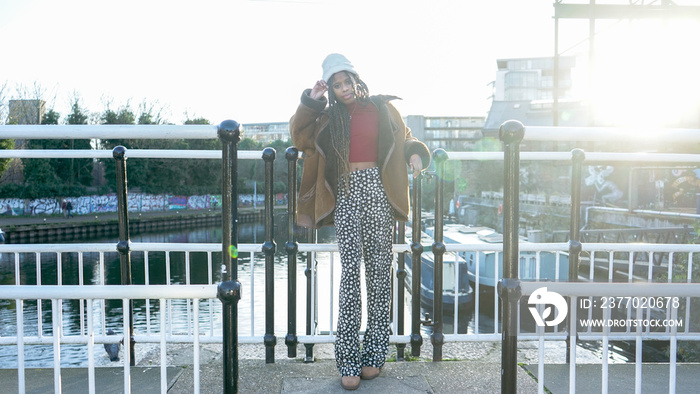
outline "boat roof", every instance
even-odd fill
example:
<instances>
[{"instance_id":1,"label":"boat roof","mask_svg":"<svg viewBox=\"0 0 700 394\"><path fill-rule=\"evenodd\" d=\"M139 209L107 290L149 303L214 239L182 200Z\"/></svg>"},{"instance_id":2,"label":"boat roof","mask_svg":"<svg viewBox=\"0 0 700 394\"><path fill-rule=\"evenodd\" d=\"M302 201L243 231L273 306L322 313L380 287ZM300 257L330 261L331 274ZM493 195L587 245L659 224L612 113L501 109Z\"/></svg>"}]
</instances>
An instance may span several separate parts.
<instances>
[{"instance_id":1,"label":"boat roof","mask_svg":"<svg viewBox=\"0 0 700 394\"><path fill-rule=\"evenodd\" d=\"M503 243L503 234L497 232L492 228L481 226L471 226L460 224L445 224L443 227L443 237L447 243L452 242L462 244L493 243ZM431 231L425 231L433 234L432 228ZM522 242L524 238L520 237Z\"/></svg>"}]
</instances>

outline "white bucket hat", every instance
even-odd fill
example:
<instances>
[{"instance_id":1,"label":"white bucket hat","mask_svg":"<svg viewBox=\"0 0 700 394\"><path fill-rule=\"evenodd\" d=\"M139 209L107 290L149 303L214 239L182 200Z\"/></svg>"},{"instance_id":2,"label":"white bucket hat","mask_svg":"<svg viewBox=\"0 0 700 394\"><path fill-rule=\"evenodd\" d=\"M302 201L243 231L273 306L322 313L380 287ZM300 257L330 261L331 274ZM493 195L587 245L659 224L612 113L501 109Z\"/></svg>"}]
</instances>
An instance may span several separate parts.
<instances>
[{"instance_id":1,"label":"white bucket hat","mask_svg":"<svg viewBox=\"0 0 700 394\"><path fill-rule=\"evenodd\" d=\"M356 75L358 75L354 68L351 62L344 56L340 54L334 53L327 56L324 60L322 65L323 73L323 80L328 83L331 77L336 73L342 71L348 71Z\"/></svg>"}]
</instances>

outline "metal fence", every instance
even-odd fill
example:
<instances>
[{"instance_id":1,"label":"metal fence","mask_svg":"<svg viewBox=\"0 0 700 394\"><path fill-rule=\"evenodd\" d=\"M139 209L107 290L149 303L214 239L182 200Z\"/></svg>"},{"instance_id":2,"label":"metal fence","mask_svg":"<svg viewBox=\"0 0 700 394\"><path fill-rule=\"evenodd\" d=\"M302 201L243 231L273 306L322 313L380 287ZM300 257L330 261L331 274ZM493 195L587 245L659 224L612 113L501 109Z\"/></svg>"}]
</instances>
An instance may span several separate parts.
<instances>
[{"instance_id":1,"label":"metal fence","mask_svg":"<svg viewBox=\"0 0 700 394\"><path fill-rule=\"evenodd\" d=\"M271 230L274 225L271 206L272 162L276 159L274 150L238 152L239 124L227 121L218 126L2 126L4 138L222 138L224 151L164 151L160 150L62 151L0 150L0 157L63 158L115 158L119 178L120 219L120 241L117 245L99 244L41 245L0 245L3 263L13 265L14 285L2 285L2 299L15 304L16 332L0 337L0 345L17 347L18 391L25 392L24 345L52 345L55 391L61 391L61 346L79 344L87 351L90 391L94 392L94 345L124 343L124 391L131 391L129 365L134 363L135 344L159 344L161 357L161 392L167 391L165 354L169 343L190 343L194 345L195 392L199 392L199 344L220 342L224 349L224 390L231 393L237 389L237 343L260 343L266 347L266 362L274 362L274 348L282 337L291 357L296 357L297 344L305 344L307 361L313 361L313 344L334 342L334 284L339 276L337 245L298 241L293 218L296 202L296 161L300 155L293 147L284 152L289 164L289 240L284 246L288 267L286 275L287 305L286 331L274 324L282 305L275 305L275 291L284 288L275 280L274 263L277 247ZM551 128L527 128L511 123L502 130L507 152L435 152L436 170L439 176L447 160L506 160L506 187L504 193L504 243L450 243L443 232L443 177L437 176L434 233L428 243L421 235L421 177L414 182L411 239L406 240L403 223L397 226L393 280L392 341L397 347L397 359L403 360L405 346L410 345L413 356L419 356L424 339L433 343L433 360L441 361L443 343L459 341L503 341L503 392L514 392L517 340L538 340L542 354L544 341L567 341L571 359L570 385L575 389L576 341L593 340L603 343L603 388L607 387L607 347L610 340L634 340L640 353L642 341L671 340L673 350L678 340L700 340L700 328L691 326L691 298L700 296L697 284L692 283L693 263L700 246L674 244L580 243L580 173L582 162L634 161L639 160L668 163L700 163L700 155L647 154L519 152L517 148L521 138L561 140L604 138L625 138L626 131L603 129L570 130ZM221 158L224 182L223 189L224 241L220 244L183 244L131 243L126 208L126 158ZM568 243L523 243L518 240L518 163L522 160L570 161L572 166L571 226ZM434 297L430 319L421 313L421 263L406 268L406 257L417 263L428 250L434 257L434 295L450 289L455 298L452 318L456 322L464 311L458 307L458 284L443 290L443 263L452 260L456 278L462 275L458 264L471 256L475 261L473 313L475 331L459 334L457 323L451 332L444 332L443 297ZM658 316L685 321L682 331L671 325L655 331L648 327L620 330L584 328L576 321L578 300L594 301L595 297L678 297L678 303L642 308L629 305L621 312L640 320ZM238 244L236 225L236 164L239 159L264 161L266 169L266 235L263 244ZM525 297L544 287L569 298L570 319L551 328L523 328ZM54 284L41 279L41 264L53 253L59 273L65 254L74 254L78 264L79 285L63 285L59 274ZM151 253L165 253L166 284L151 284L148 260ZM121 286L105 285L105 255L117 256L124 270ZM105 300L121 300L121 335L109 335ZM63 300L79 300L79 329L64 330ZM206 255L207 283L191 283L190 261L192 254ZM264 262L265 301L262 305L240 281L256 286L256 261ZM493 279L506 278L489 293L478 269L487 255L493 260ZM23 283L19 259L34 255L37 277L35 283ZM130 284L135 255L143 255L144 285ZM663 134L668 141L699 140L695 130L676 130ZM177 254L184 258L185 277L175 280L170 272L170 259ZM51 327L42 327L43 300L50 300ZM249 315L250 329L238 325L239 299L244 300L239 309ZM85 264L96 267L95 279L88 283L82 278ZM37 319L39 327L36 334L23 332L26 319ZM483 312L493 317L493 327L482 329L479 319ZM641 385L641 357L636 357L637 384ZM305 319L304 335L297 334L299 315ZM543 273L553 265L555 279L548 282ZM684 284L673 283L678 270L685 273ZM329 300L326 310L318 310L319 298ZM143 312L134 313L134 300L143 304ZM669 367L675 380L675 349ZM263 328L256 324L256 315L265 317ZM568 280L560 279L567 260ZM173 316L187 316L179 327ZM305 257L306 266L297 265L297 257ZM527 282L522 267L530 269ZM597 316L588 308L589 320ZM542 392L544 376L538 376ZM584 281L605 283L570 283Z\"/></svg>"}]
</instances>

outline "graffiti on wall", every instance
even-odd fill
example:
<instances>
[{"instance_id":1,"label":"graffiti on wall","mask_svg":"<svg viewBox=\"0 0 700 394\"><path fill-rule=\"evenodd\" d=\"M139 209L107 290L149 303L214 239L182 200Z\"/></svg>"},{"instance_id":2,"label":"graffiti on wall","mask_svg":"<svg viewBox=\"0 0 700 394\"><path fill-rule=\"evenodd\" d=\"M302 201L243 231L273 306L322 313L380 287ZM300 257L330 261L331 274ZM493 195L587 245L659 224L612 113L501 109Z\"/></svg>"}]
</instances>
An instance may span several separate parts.
<instances>
[{"instance_id":1,"label":"graffiti on wall","mask_svg":"<svg viewBox=\"0 0 700 394\"><path fill-rule=\"evenodd\" d=\"M186 209L187 207L187 197L183 196L169 196L168 199L168 208L171 210L179 210Z\"/></svg>"},{"instance_id":2,"label":"graffiti on wall","mask_svg":"<svg viewBox=\"0 0 700 394\"><path fill-rule=\"evenodd\" d=\"M196 196L190 196L187 201L187 209L217 209L221 207L221 196L217 195L198 195Z\"/></svg>"},{"instance_id":3,"label":"graffiti on wall","mask_svg":"<svg viewBox=\"0 0 700 394\"><path fill-rule=\"evenodd\" d=\"M623 197L623 193L615 183L606 179L609 176L613 173L615 167L609 166L595 165L597 166L589 166L589 176L585 180L585 184L588 186L594 186L596 190L596 195L599 195L603 204L613 203Z\"/></svg>"},{"instance_id":4,"label":"graffiti on wall","mask_svg":"<svg viewBox=\"0 0 700 394\"><path fill-rule=\"evenodd\" d=\"M694 201L695 197L691 195L696 193L700 186L700 170L696 169L691 171L678 169L671 172L676 178L671 185L674 191L672 196L673 200L677 202L683 198L690 196Z\"/></svg>"},{"instance_id":5,"label":"graffiti on wall","mask_svg":"<svg viewBox=\"0 0 700 394\"><path fill-rule=\"evenodd\" d=\"M55 199L48 198L31 199L25 206L25 214L34 215L49 215L61 212L61 206L59 201Z\"/></svg>"},{"instance_id":6,"label":"graffiti on wall","mask_svg":"<svg viewBox=\"0 0 700 394\"><path fill-rule=\"evenodd\" d=\"M162 211L166 210L167 195L161 194L156 195L152 194L137 193L128 195L128 205L130 211L141 212Z\"/></svg>"},{"instance_id":7,"label":"graffiti on wall","mask_svg":"<svg viewBox=\"0 0 700 394\"><path fill-rule=\"evenodd\" d=\"M145 212L188 209L199 210L220 209L222 205L221 195L206 195L178 196L162 194L158 195L141 193L128 194L127 203L129 212ZM19 199L15 198L0 199L0 215L48 215L61 214L61 198ZM80 215L117 212L117 194L109 194L64 198L72 203L74 215ZM250 206L254 195L239 195L239 206ZM276 194L275 203L279 205L286 202L286 194ZM259 204L262 205L264 201L264 196Z\"/></svg>"},{"instance_id":8,"label":"graffiti on wall","mask_svg":"<svg viewBox=\"0 0 700 394\"><path fill-rule=\"evenodd\" d=\"M0 207L3 215L20 215L24 214L25 206L25 200L15 199L0 199Z\"/></svg>"}]
</instances>

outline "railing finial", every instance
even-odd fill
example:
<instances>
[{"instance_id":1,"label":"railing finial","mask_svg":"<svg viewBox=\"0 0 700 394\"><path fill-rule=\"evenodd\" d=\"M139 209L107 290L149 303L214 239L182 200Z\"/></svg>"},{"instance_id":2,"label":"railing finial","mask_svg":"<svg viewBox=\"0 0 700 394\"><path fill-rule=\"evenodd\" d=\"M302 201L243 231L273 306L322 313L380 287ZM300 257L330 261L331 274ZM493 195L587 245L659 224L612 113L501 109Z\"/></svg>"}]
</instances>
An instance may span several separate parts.
<instances>
[{"instance_id":1,"label":"railing finial","mask_svg":"<svg viewBox=\"0 0 700 394\"><path fill-rule=\"evenodd\" d=\"M225 120L219 124L217 130L217 134L220 139L237 144L240 140L240 135L242 134L241 125L234 120Z\"/></svg>"},{"instance_id":2,"label":"railing finial","mask_svg":"<svg viewBox=\"0 0 700 394\"><path fill-rule=\"evenodd\" d=\"M125 156L127 149L126 147L120 145L113 148L113 157L114 159L123 160Z\"/></svg>"},{"instance_id":3,"label":"railing finial","mask_svg":"<svg viewBox=\"0 0 700 394\"><path fill-rule=\"evenodd\" d=\"M516 120L510 120L503 123L499 129L499 139L506 143L518 143L523 140L525 127L522 123Z\"/></svg>"}]
</instances>

